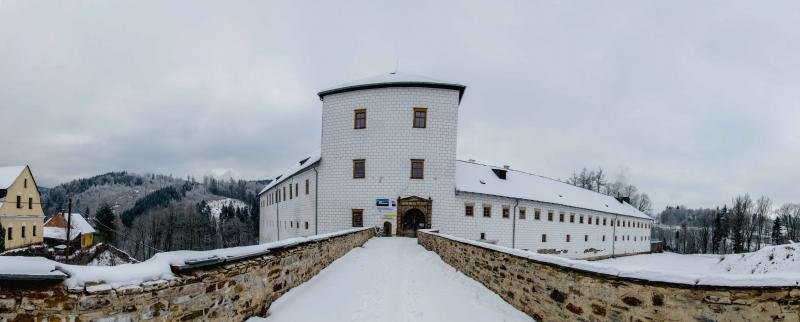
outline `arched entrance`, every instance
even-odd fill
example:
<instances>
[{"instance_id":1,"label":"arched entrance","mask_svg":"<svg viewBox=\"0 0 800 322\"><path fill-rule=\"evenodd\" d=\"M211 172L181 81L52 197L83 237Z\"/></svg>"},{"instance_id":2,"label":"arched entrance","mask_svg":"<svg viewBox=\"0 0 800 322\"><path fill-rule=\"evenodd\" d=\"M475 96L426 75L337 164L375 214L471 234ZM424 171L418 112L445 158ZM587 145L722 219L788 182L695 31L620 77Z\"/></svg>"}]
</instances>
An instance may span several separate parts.
<instances>
[{"instance_id":1,"label":"arched entrance","mask_svg":"<svg viewBox=\"0 0 800 322\"><path fill-rule=\"evenodd\" d=\"M392 231L392 227L391 223L387 221L388 222L384 222L383 227L383 232L385 237L390 237L393 235Z\"/></svg>"},{"instance_id":2,"label":"arched entrance","mask_svg":"<svg viewBox=\"0 0 800 322\"><path fill-rule=\"evenodd\" d=\"M404 213L402 219L402 225L403 229L402 234L407 237L416 237L417 233L417 229L421 228L425 228L426 218L425 214L420 210L416 208L412 208Z\"/></svg>"},{"instance_id":3,"label":"arched entrance","mask_svg":"<svg viewBox=\"0 0 800 322\"><path fill-rule=\"evenodd\" d=\"M396 236L416 237L416 233L417 229L426 229L431 228L432 204L433 200L430 198L423 198L415 196L398 197L397 207L396 228Z\"/></svg>"}]
</instances>

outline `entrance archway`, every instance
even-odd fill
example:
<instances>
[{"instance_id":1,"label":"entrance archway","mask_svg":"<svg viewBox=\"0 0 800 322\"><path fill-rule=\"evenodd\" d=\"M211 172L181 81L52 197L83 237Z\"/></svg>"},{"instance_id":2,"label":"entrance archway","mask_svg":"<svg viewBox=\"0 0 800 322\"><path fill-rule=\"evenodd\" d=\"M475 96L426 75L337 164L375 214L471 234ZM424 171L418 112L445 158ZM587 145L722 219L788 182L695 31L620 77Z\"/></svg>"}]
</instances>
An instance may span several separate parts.
<instances>
[{"instance_id":1,"label":"entrance archway","mask_svg":"<svg viewBox=\"0 0 800 322\"><path fill-rule=\"evenodd\" d=\"M385 237L390 237L393 235L392 230L392 225L391 223L387 221L388 222L384 222L383 227L383 232Z\"/></svg>"},{"instance_id":2,"label":"entrance archway","mask_svg":"<svg viewBox=\"0 0 800 322\"><path fill-rule=\"evenodd\" d=\"M426 218L424 213L420 210L416 208L412 208L404 213L402 218L403 228L402 234L407 237L417 237L417 229L425 227Z\"/></svg>"}]
</instances>

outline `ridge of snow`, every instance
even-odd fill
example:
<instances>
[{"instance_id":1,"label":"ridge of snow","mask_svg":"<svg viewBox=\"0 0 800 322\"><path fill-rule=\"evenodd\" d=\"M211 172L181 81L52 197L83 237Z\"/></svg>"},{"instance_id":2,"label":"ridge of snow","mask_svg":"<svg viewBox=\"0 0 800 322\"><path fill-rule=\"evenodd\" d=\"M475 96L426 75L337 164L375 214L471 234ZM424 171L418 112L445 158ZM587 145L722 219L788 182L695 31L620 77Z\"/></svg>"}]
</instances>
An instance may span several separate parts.
<instances>
[{"instance_id":1,"label":"ridge of snow","mask_svg":"<svg viewBox=\"0 0 800 322\"><path fill-rule=\"evenodd\" d=\"M667 267L659 263L654 265L651 256L661 254L635 255L600 261L589 261L564 258L552 255L542 254L475 241L439 233L434 230L420 230L426 233L455 241L501 252L543 263L616 277L636 279L659 282L690 285L740 287L797 287L800 283L800 265L795 266L794 271L776 272L771 272L763 274L740 274L715 272L705 273L697 273L696 266L689 270L668 270L673 266ZM708 256L693 256L686 261L691 264L695 263L698 257L710 257ZM789 244L795 251L800 248L800 244ZM685 266L687 262L675 263L671 265ZM743 254L733 254L724 256L740 256ZM649 266L643 264L651 262ZM786 245L775 246L781 247Z\"/></svg>"},{"instance_id":2,"label":"ridge of snow","mask_svg":"<svg viewBox=\"0 0 800 322\"><path fill-rule=\"evenodd\" d=\"M99 283L108 284L115 289L127 286L138 285L147 282L172 279L174 275L170 266L183 266L188 261L199 260L211 258L233 258L264 253L270 249L284 247L331 238L373 228L366 228L357 228L306 237L297 237L264 244L226 248L204 251L175 251L158 253L151 258L139 263L125 264L114 266L89 266L62 264L42 257L0 256L0 275L56 275L63 276L63 272L70 276L63 283L68 288L82 287L88 283L94 284Z\"/></svg>"}]
</instances>

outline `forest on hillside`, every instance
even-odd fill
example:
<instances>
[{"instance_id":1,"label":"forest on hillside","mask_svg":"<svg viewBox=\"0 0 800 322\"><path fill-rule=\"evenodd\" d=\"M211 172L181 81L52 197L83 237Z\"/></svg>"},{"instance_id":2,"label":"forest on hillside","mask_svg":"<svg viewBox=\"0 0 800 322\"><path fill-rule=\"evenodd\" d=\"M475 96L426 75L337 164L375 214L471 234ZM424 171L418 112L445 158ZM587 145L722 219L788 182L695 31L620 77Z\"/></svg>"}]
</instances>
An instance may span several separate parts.
<instances>
[{"instance_id":1,"label":"forest on hillside","mask_svg":"<svg viewBox=\"0 0 800 322\"><path fill-rule=\"evenodd\" d=\"M73 201L73 211L83 214L98 231L98 239L111 244L127 252L137 259L144 260L159 252L178 250L203 250L256 244L258 240L258 204L257 193L265 185L265 181L225 180L207 177L198 182L194 177L180 178L155 174L141 175L124 172L112 172L88 178L74 180L46 190L42 196L44 210L47 217L67 209L69 198ZM207 203L226 198L237 200L214 211Z\"/></svg>"}]
</instances>

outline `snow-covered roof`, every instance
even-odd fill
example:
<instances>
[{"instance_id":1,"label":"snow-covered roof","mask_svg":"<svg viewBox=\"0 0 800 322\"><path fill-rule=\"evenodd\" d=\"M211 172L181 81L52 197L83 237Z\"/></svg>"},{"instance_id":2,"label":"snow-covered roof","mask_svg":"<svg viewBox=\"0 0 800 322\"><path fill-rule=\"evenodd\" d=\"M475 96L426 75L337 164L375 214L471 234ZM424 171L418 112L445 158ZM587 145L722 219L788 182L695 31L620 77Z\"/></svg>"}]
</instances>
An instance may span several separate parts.
<instances>
[{"instance_id":1,"label":"snow-covered roof","mask_svg":"<svg viewBox=\"0 0 800 322\"><path fill-rule=\"evenodd\" d=\"M91 234L97 232L80 213L72 213L70 219L72 228L70 232L70 240L74 239L81 234ZM43 231L44 237L53 239L66 240L66 226L62 227L58 227L48 226L47 224L51 222L55 216L49 219L45 224ZM66 223L66 218L63 219Z\"/></svg>"},{"instance_id":2,"label":"snow-covered roof","mask_svg":"<svg viewBox=\"0 0 800 322\"><path fill-rule=\"evenodd\" d=\"M451 89L459 91L459 100L463 96L466 86L452 82L443 81L423 76L397 72L378 75L357 80L337 85L321 91L317 94L321 99L327 95L357 90L374 88L391 87L425 87Z\"/></svg>"},{"instance_id":3,"label":"snow-covered roof","mask_svg":"<svg viewBox=\"0 0 800 322\"><path fill-rule=\"evenodd\" d=\"M456 191L484 194L529 200L574 207L639 218L648 219L652 218L627 203L621 202L613 197L578 187L553 179L520 171L459 160L456 164ZM500 179L493 169L501 172L505 170L505 179Z\"/></svg>"},{"instance_id":4,"label":"snow-covered roof","mask_svg":"<svg viewBox=\"0 0 800 322\"><path fill-rule=\"evenodd\" d=\"M281 174L277 176L266 186L260 191L258 195L262 194L271 188L275 186L296 174L317 163L321 158L321 150L316 150L315 152L297 162L288 169Z\"/></svg>"},{"instance_id":5,"label":"snow-covered roof","mask_svg":"<svg viewBox=\"0 0 800 322\"><path fill-rule=\"evenodd\" d=\"M8 166L4 167L0 167L0 189L5 189L9 187L20 175L24 170L26 166Z\"/></svg>"}]
</instances>

